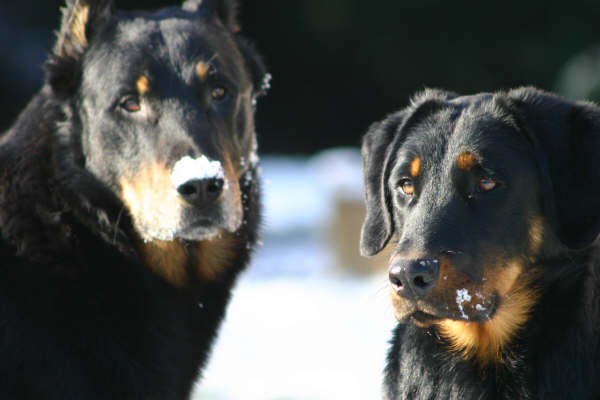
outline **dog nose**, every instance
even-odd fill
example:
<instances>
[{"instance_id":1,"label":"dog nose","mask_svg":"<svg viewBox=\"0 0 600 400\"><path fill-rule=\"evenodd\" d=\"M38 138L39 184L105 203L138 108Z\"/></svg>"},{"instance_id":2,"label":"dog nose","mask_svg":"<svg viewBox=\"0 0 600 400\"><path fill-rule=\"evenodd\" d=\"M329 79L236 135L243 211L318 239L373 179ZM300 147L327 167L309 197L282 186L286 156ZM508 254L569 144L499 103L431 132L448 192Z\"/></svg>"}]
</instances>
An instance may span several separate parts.
<instances>
[{"instance_id":1,"label":"dog nose","mask_svg":"<svg viewBox=\"0 0 600 400\"><path fill-rule=\"evenodd\" d=\"M216 201L222 193L224 186L224 180L220 178L211 178L207 179L192 179L181 184L176 189L179 194L185 201L194 206L201 207L209 205Z\"/></svg>"},{"instance_id":2,"label":"dog nose","mask_svg":"<svg viewBox=\"0 0 600 400\"><path fill-rule=\"evenodd\" d=\"M435 287L438 279L439 271L439 260L435 259L418 259L416 260L398 260L393 263L389 270L389 279L398 294L403 297L411 299L419 299L428 295Z\"/></svg>"}]
</instances>

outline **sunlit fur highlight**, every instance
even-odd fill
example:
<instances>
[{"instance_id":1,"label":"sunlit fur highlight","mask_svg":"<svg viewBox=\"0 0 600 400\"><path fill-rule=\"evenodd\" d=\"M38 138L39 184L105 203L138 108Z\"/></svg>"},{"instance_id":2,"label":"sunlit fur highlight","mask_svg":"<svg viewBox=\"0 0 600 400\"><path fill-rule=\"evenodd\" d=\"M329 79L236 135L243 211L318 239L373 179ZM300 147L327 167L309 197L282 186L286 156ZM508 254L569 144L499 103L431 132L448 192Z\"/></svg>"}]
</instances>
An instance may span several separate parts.
<instances>
[{"instance_id":1,"label":"sunlit fur highlight","mask_svg":"<svg viewBox=\"0 0 600 400\"><path fill-rule=\"evenodd\" d=\"M237 168L233 164L229 154L224 154L222 163L225 177L228 188L224 193L226 206L230 211L230 220L227 224L227 228L232 231L237 229L242 221L243 215L241 191L239 184L239 173Z\"/></svg>"},{"instance_id":2,"label":"sunlit fur highlight","mask_svg":"<svg viewBox=\"0 0 600 400\"><path fill-rule=\"evenodd\" d=\"M194 268L200 279L207 280L212 280L217 278L226 266L230 264L233 259L236 255L240 239L234 233L224 232L214 238L207 240L198 242L196 249L196 264Z\"/></svg>"},{"instance_id":3,"label":"sunlit fur highlight","mask_svg":"<svg viewBox=\"0 0 600 400\"><path fill-rule=\"evenodd\" d=\"M419 157L415 157L410 164L410 174L412 177L416 177L419 175L421 167L421 160Z\"/></svg>"},{"instance_id":4,"label":"sunlit fur highlight","mask_svg":"<svg viewBox=\"0 0 600 400\"><path fill-rule=\"evenodd\" d=\"M139 95L142 96L146 94L148 92L149 88L149 81L147 77L142 75L143 76L140 76L136 82L136 88Z\"/></svg>"},{"instance_id":5,"label":"sunlit fur highlight","mask_svg":"<svg viewBox=\"0 0 600 400\"><path fill-rule=\"evenodd\" d=\"M469 171L477 162L477 159L472 153L468 152L464 152L459 155L457 160L458 166L461 170Z\"/></svg>"},{"instance_id":6,"label":"sunlit fur highlight","mask_svg":"<svg viewBox=\"0 0 600 400\"><path fill-rule=\"evenodd\" d=\"M153 271L175 287L183 287L188 283L189 279L187 266L189 262L189 257L184 244L180 240L162 241L141 242L137 244L144 264Z\"/></svg>"},{"instance_id":7,"label":"sunlit fur highlight","mask_svg":"<svg viewBox=\"0 0 600 400\"><path fill-rule=\"evenodd\" d=\"M76 8L71 17L70 26L70 33L72 41L79 44L82 48L86 48L88 44L87 38L85 33L87 24L89 17L90 5L81 5L77 4Z\"/></svg>"},{"instance_id":8,"label":"sunlit fur highlight","mask_svg":"<svg viewBox=\"0 0 600 400\"><path fill-rule=\"evenodd\" d=\"M535 255L539 253L541 249L544 242L545 228L545 223L543 217L540 216L532 219L530 223L529 230L529 249L531 255Z\"/></svg>"},{"instance_id":9,"label":"sunlit fur highlight","mask_svg":"<svg viewBox=\"0 0 600 400\"><path fill-rule=\"evenodd\" d=\"M124 176L120 179L121 197L133 219L142 239L148 241L157 240L172 240L183 208L184 202L172 185L170 171L164 164L155 163L153 164L140 166L137 174L131 177Z\"/></svg>"},{"instance_id":10,"label":"sunlit fur highlight","mask_svg":"<svg viewBox=\"0 0 600 400\"><path fill-rule=\"evenodd\" d=\"M521 264L513 263L499 272L498 276L488 278L494 283L499 302L496 311L491 320L484 322L475 322L445 319L436 323L441 336L448 341L450 349L459 354L465 359L473 359L481 366L503 362L503 350L517 334L519 330L527 322L539 297L539 291L531 287L532 275L523 273Z\"/></svg>"}]
</instances>

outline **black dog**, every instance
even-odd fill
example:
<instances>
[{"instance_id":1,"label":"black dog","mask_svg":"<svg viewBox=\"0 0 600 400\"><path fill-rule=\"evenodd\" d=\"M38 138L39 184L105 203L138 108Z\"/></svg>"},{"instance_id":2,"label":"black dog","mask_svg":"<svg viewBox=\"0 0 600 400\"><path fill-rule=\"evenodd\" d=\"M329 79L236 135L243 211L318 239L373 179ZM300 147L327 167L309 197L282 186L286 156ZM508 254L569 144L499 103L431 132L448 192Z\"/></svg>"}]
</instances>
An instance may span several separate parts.
<instances>
[{"instance_id":1,"label":"black dog","mask_svg":"<svg viewBox=\"0 0 600 400\"><path fill-rule=\"evenodd\" d=\"M414 99L411 105L371 127L363 142L367 212L360 243L363 255L377 254L394 236L394 246L389 272L394 310L399 322L394 334L386 368L385 389L387 399L597 399L600 395L600 297L598 245L595 241L600 229L600 108L591 104L570 102L529 87L508 92L461 97L442 91L428 90Z\"/></svg>"},{"instance_id":2,"label":"black dog","mask_svg":"<svg viewBox=\"0 0 600 400\"><path fill-rule=\"evenodd\" d=\"M182 399L188 397L200 368L204 365L238 273L245 267L255 241L259 215L254 102L268 86L263 64L251 45L237 34L234 1L188 0L183 5L154 12L116 12L110 0L68 0L55 47L46 66L46 82L0 143L0 397L8 399Z\"/></svg>"}]
</instances>

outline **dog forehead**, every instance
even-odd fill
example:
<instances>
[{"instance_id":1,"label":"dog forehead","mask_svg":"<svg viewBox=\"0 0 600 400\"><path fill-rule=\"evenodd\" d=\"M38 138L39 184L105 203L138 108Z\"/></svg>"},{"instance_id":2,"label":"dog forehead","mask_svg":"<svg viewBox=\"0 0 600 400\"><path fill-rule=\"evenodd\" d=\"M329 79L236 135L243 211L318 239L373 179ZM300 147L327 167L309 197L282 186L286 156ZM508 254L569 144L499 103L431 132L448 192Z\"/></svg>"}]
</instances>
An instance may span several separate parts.
<instances>
[{"instance_id":1,"label":"dog forehead","mask_svg":"<svg viewBox=\"0 0 600 400\"><path fill-rule=\"evenodd\" d=\"M512 115L504 110L498 108L491 100L491 96L470 96L459 101L449 101L447 106L437 110L414 126L408 134L402 149L406 152L420 156L427 162L440 164L446 162L454 162L457 157L467 151L479 154L508 152L512 149L525 149L529 147L525 135L521 133Z\"/></svg>"},{"instance_id":2,"label":"dog forehead","mask_svg":"<svg viewBox=\"0 0 600 400\"><path fill-rule=\"evenodd\" d=\"M105 87L113 90L105 90L105 95L110 96L112 91L119 90L119 82L125 86L137 81L141 75L155 82L166 82L166 80L180 79L191 85L199 63L207 63L241 89L250 85L246 78L243 59L233 39L224 28L200 16L192 17L181 10L172 12L168 10L156 14L142 13L121 13L90 47L95 47L86 53L83 78L85 85L91 87Z\"/></svg>"},{"instance_id":3,"label":"dog forehead","mask_svg":"<svg viewBox=\"0 0 600 400\"><path fill-rule=\"evenodd\" d=\"M156 15L150 14L128 14L116 20L114 32L110 41L112 46L121 51L136 51L133 49L142 49L154 57L159 58L170 58L193 57L203 53L215 53L217 49L221 52L230 53L235 46L225 29L201 17L189 18L184 14L178 13L174 15L162 12Z\"/></svg>"}]
</instances>

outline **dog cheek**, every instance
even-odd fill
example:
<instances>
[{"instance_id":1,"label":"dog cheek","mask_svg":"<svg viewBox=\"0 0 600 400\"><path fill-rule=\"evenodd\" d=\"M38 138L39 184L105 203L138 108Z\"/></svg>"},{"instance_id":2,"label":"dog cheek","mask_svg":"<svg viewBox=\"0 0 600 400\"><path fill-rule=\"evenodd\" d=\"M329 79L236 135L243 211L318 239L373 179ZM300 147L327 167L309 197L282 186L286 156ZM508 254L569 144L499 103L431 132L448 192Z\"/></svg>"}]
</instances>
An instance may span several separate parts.
<instances>
[{"instance_id":1,"label":"dog cheek","mask_svg":"<svg viewBox=\"0 0 600 400\"><path fill-rule=\"evenodd\" d=\"M133 219L136 229L143 240L147 241L156 240L173 240L182 211L182 206L180 198L172 187L169 170L164 165L154 164L149 166L141 166L138 173L132 177L121 177L119 181L121 189L121 198Z\"/></svg>"},{"instance_id":2,"label":"dog cheek","mask_svg":"<svg viewBox=\"0 0 600 400\"><path fill-rule=\"evenodd\" d=\"M230 157L225 157L223 162L224 166L224 171L226 182L226 186L225 195L221 207L225 222L225 228L230 232L235 232L241 226L243 218L242 196L239 183L239 180L232 163Z\"/></svg>"}]
</instances>

